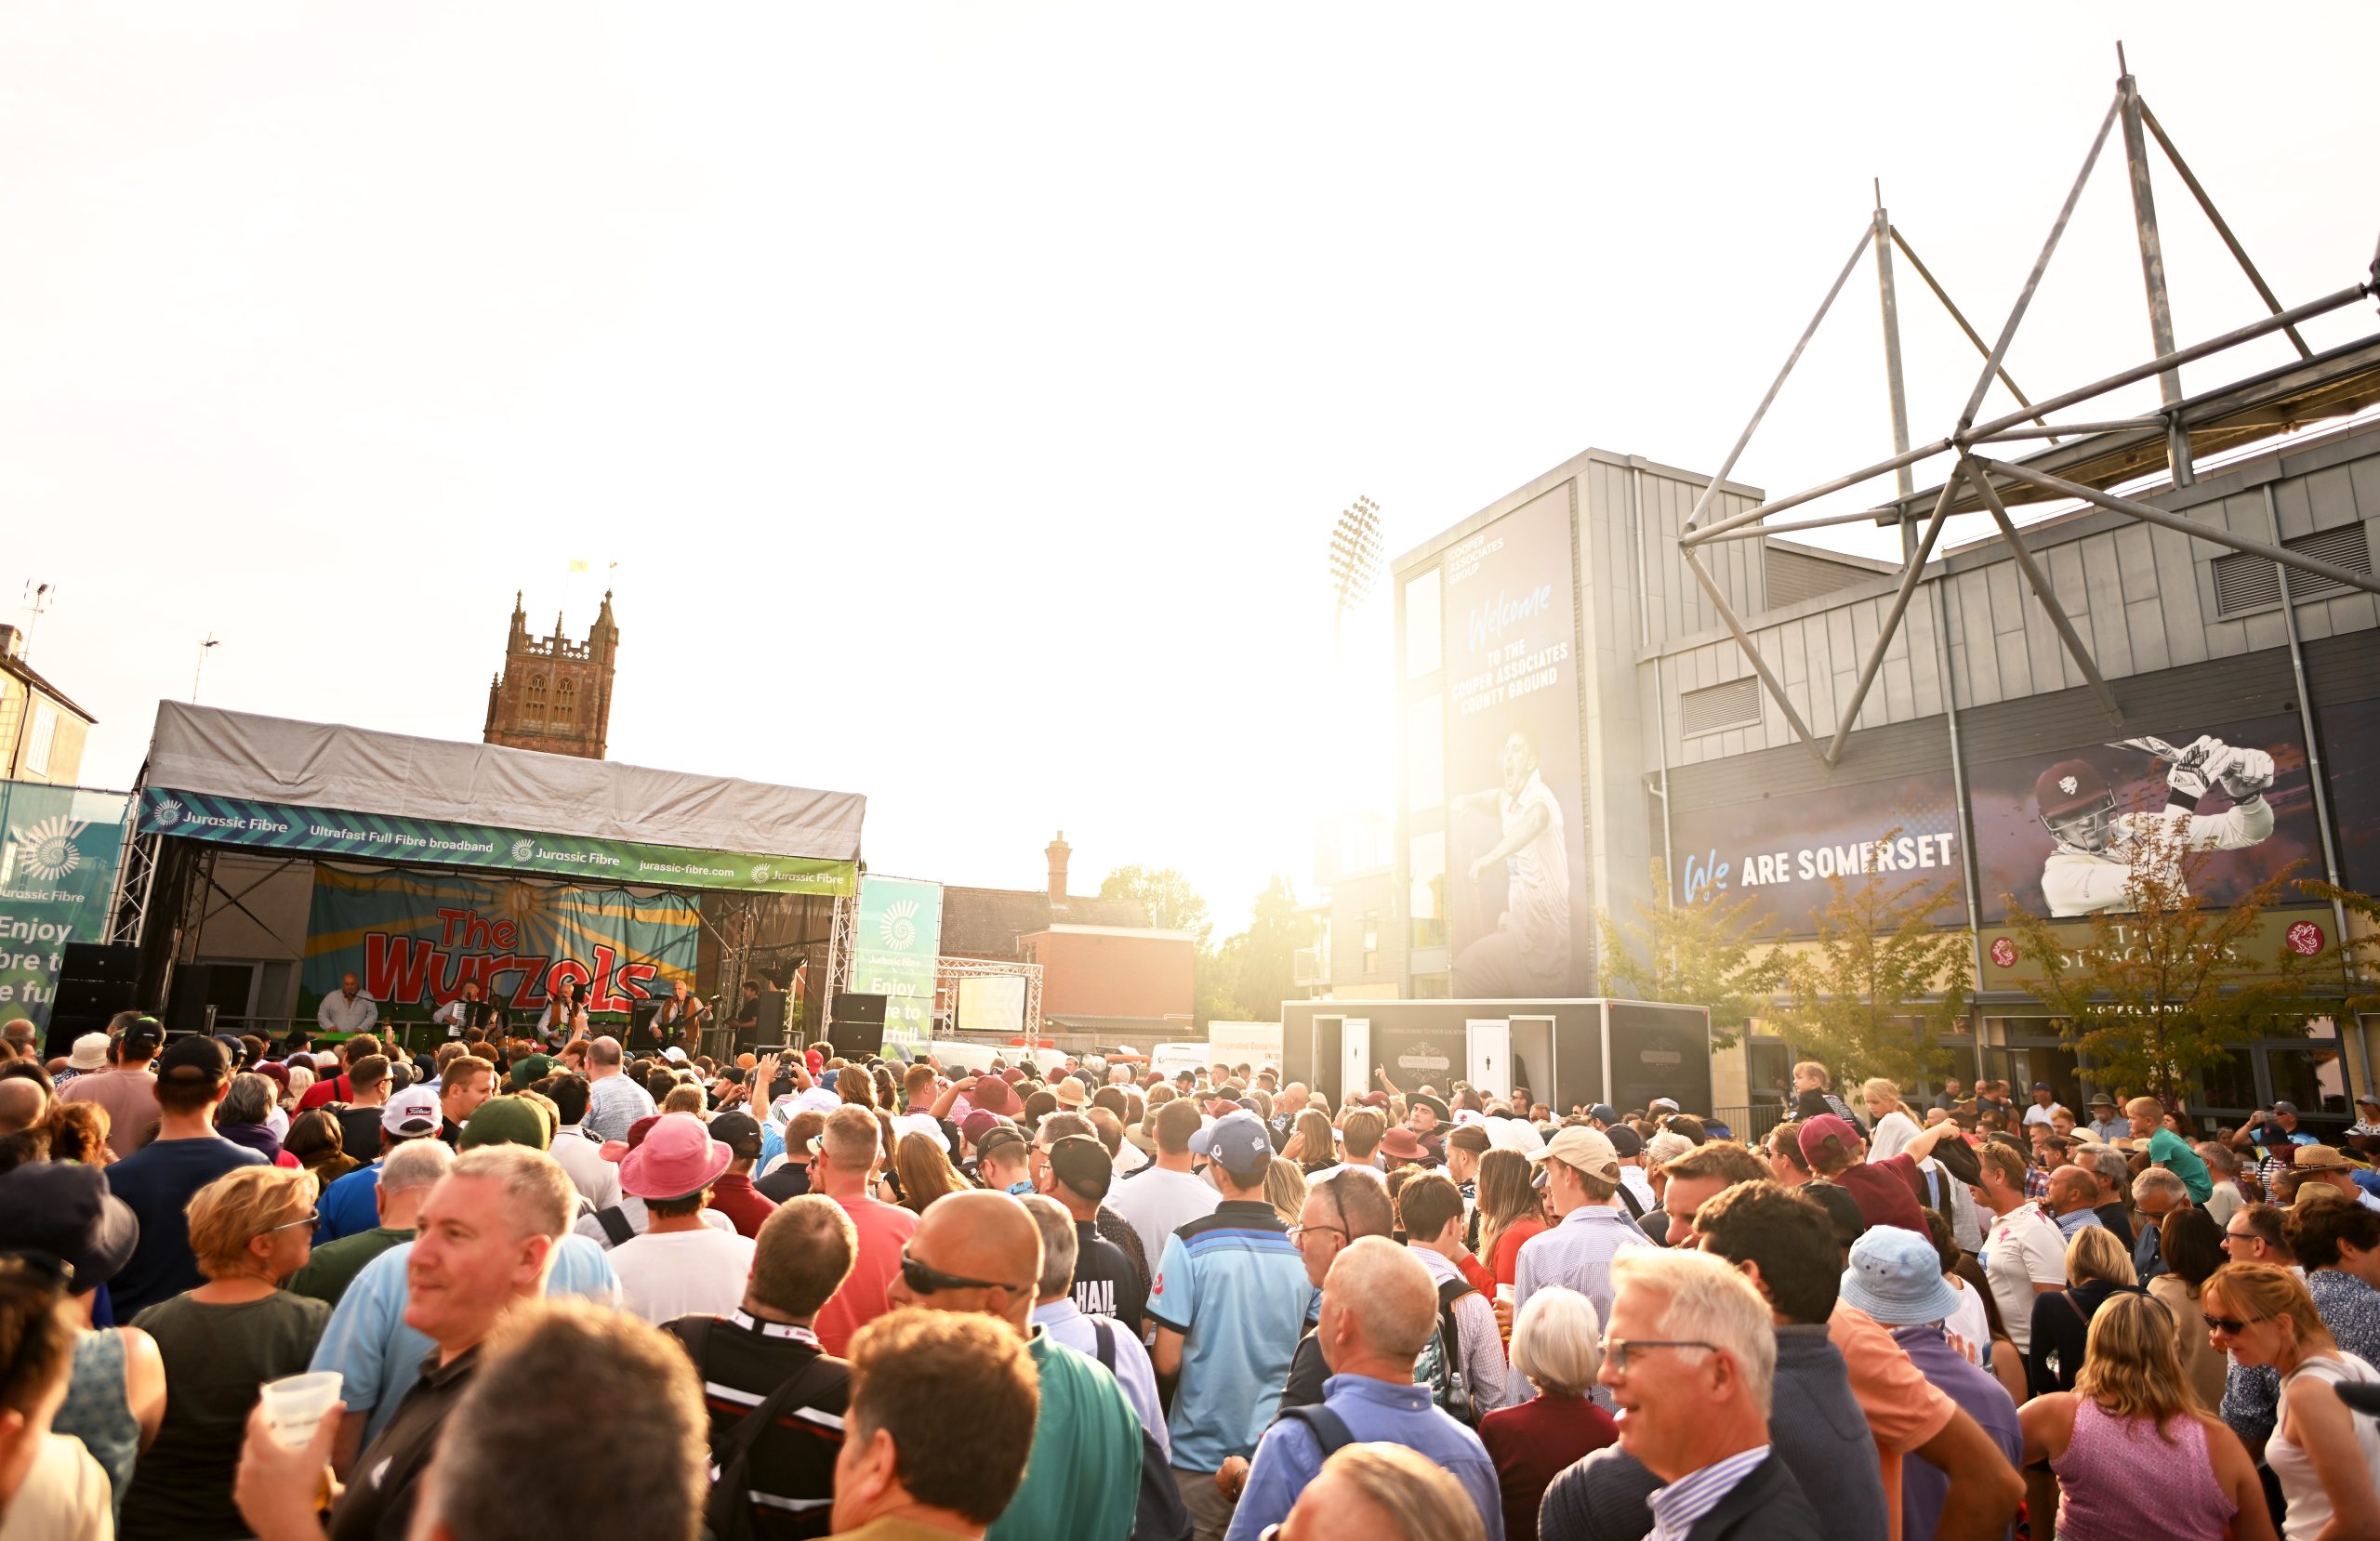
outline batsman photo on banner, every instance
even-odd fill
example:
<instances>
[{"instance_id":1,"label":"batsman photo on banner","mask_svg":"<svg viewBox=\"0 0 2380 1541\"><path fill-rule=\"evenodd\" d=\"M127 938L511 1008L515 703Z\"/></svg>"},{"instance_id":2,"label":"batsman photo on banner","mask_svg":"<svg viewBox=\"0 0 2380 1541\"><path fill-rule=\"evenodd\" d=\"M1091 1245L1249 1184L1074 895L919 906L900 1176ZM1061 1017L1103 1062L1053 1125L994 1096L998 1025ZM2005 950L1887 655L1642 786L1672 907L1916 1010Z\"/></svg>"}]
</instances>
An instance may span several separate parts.
<instances>
[{"instance_id":1,"label":"batsman photo on banner","mask_svg":"<svg viewBox=\"0 0 2380 1541\"><path fill-rule=\"evenodd\" d=\"M456 997L467 981L473 981L522 1028L524 1013L541 1011L552 991L566 981L586 986L593 1013L628 1013L681 980L694 985L700 922L693 901L676 894L470 877L453 874L354 873L325 866L316 868L299 1004L300 1015L310 1018L347 973L354 972L386 1016L416 1017Z\"/></svg>"},{"instance_id":2,"label":"batsman photo on banner","mask_svg":"<svg viewBox=\"0 0 2380 1541\"><path fill-rule=\"evenodd\" d=\"M1444 727L1452 989L1461 998L1543 998L1587 995L1593 973L1592 908L1586 878L1570 509L1567 486L1542 495L1458 543L1444 558L1444 660L1448 685Z\"/></svg>"},{"instance_id":3,"label":"batsman photo on banner","mask_svg":"<svg viewBox=\"0 0 2380 1541\"><path fill-rule=\"evenodd\" d=\"M2200 726L2158 724L2158 731L1977 765L1968 773L1984 922L2005 920L2011 899L2029 913L2061 919L2127 911L2131 861L2150 821L2167 821L2207 852L2192 878L2199 899L2228 905L2294 862L2303 876L2320 876L2320 845L2300 718L2291 714Z\"/></svg>"}]
</instances>

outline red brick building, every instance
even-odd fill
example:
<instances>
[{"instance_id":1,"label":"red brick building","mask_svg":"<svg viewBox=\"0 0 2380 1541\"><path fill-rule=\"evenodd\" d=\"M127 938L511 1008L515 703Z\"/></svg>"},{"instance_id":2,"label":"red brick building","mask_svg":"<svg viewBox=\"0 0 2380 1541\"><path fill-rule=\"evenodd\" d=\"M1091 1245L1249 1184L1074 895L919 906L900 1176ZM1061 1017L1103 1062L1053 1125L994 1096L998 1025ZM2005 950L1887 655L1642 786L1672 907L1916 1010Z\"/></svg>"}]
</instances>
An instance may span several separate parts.
<instances>
[{"instance_id":1,"label":"red brick building","mask_svg":"<svg viewBox=\"0 0 2380 1541\"><path fill-rule=\"evenodd\" d=\"M597 759L606 757L609 713L619 636L608 590L585 642L574 642L564 636L560 613L552 636L539 640L529 636L519 593L511 619L503 670L491 684L483 743Z\"/></svg>"}]
</instances>

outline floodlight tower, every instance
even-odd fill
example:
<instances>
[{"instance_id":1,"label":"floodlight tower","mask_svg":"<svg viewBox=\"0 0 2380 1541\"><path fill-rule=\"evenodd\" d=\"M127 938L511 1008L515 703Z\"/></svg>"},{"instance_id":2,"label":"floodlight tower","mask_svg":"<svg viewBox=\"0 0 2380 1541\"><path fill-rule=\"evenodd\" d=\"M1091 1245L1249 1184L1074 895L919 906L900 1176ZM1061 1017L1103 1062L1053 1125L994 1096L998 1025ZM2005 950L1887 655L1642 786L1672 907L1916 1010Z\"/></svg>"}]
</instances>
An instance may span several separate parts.
<instances>
[{"instance_id":1,"label":"floodlight tower","mask_svg":"<svg viewBox=\"0 0 2380 1541\"><path fill-rule=\"evenodd\" d=\"M1334 595L1334 656L1338 655L1346 613L1365 600L1379 574L1381 557L1379 506L1367 495L1360 496L1340 515L1330 539L1328 563Z\"/></svg>"}]
</instances>

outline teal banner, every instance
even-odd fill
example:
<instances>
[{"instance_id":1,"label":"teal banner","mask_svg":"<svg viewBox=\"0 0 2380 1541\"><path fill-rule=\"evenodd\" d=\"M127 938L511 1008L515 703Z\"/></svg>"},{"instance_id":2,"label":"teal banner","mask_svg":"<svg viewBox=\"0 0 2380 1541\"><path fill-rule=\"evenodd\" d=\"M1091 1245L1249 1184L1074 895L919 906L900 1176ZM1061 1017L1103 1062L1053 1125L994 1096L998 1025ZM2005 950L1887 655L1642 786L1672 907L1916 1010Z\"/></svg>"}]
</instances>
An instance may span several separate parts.
<instances>
[{"instance_id":1,"label":"teal banner","mask_svg":"<svg viewBox=\"0 0 2380 1541\"><path fill-rule=\"evenodd\" d=\"M884 1049L914 1058L931 1044L943 902L941 885L924 881L870 876L861 883L850 976L852 992L886 995Z\"/></svg>"},{"instance_id":2,"label":"teal banner","mask_svg":"<svg viewBox=\"0 0 2380 1541\"><path fill-rule=\"evenodd\" d=\"M576 879L683 888L840 896L853 891L856 864L851 862L700 850L383 815L374 815L150 788L139 796L139 832L324 855L522 872Z\"/></svg>"},{"instance_id":3,"label":"teal banner","mask_svg":"<svg viewBox=\"0 0 2380 1541\"><path fill-rule=\"evenodd\" d=\"M0 782L0 1022L23 1017L46 1029L66 942L99 941L103 934L122 849L130 795L28 783Z\"/></svg>"}]
</instances>

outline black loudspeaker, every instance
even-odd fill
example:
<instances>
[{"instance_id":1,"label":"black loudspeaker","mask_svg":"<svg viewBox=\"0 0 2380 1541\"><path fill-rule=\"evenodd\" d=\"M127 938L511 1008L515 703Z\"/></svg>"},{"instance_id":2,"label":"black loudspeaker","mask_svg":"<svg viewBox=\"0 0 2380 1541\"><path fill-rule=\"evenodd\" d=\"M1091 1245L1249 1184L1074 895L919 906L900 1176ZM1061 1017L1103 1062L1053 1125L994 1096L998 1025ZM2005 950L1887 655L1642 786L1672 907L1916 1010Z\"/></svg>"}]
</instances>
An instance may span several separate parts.
<instances>
[{"instance_id":1,"label":"black loudspeaker","mask_svg":"<svg viewBox=\"0 0 2380 1541\"><path fill-rule=\"evenodd\" d=\"M138 980L139 955L137 945L86 942L68 942L63 949L60 972L61 981L84 981L119 982L128 988Z\"/></svg>"},{"instance_id":2,"label":"black loudspeaker","mask_svg":"<svg viewBox=\"0 0 2380 1541\"><path fill-rule=\"evenodd\" d=\"M175 967L171 979L165 1024L168 1034L205 1033L209 1030L208 1008L215 970L211 965L179 964Z\"/></svg>"},{"instance_id":3,"label":"black loudspeaker","mask_svg":"<svg viewBox=\"0 0 2380 1541\"><path fill-rule=\"evenodd\" d=\"M831 998L826 1035L839 1053L849 1058L881 1054L884 1030L886 997L879 994L841 993Z\"/></svg>"},{"instance_id":4,"label":"black loudspeaker","mask_svg":"<svg viewBox=\"0 0 2380 1541\"><path fill-rule=\"evenodd\" d=\"M52 1015L99 1020L102 1024L115 1013L133 1008L135 987L132 981L99 981L60 976Z\"/></svg>"}]
</instances>

